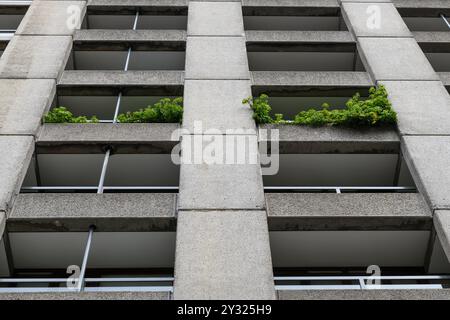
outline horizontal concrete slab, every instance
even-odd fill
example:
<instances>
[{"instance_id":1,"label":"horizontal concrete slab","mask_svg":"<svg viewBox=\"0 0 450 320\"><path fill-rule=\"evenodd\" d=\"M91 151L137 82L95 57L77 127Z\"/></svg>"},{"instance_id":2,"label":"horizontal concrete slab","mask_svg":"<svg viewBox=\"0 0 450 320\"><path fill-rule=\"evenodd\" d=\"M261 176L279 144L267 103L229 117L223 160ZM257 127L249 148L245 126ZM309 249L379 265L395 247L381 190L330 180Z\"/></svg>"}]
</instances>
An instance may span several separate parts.
<instances>
[{"instance_id":1,"label":"horizontal concrete slab","mask_svg":"<svg viewBox=\"0 0 450 320\"><path fill-rule=\"evenodd\" d=\"M432 209L450 209L450 173L446 168L450 168L450 136L403 136L403 140L402 147L404 156L416 184L429 203Z\"/></svg>"},{"instance_id":2,"label":"horizontal concrete slab","mask_svg":"<svg viewBox=\"0 0 450 320\"><path fill-rule=\"evenodd\" d=\"M197 2L241 2L241 0L194 0Z\"/></svg>"},{"instance_id":3,"label":"horizontal concrete slab","mask_svg":"<svg viewBox=\"0 0 450 320\"><path fill-rule=\"evenodd\" d=\"M167 292L116 292L94 293L81 292L83 293L22 293L0 294L0 300L170 300L171 294Z\"/></svg>"},{"instance_id":4,"label":"horizontal concrete slab","mask_svg":"<svg viewBox=\"0 0 450 320\"><path fill-rule=\"evenodd\" d=\"M141 13L151 14L155 13L176 14L180 14L187 15L189 0L154 0L150 1L146 0L89 0L88 7L88 13L115 14L124 14L128 13L135 14L137 7Z\"/></svg>"},{"instance_id":5,"label":"horizontal concrete slab","mask_svg":"<svg viewBox=\"0 0 450 320\"><path fill-rule=\"evenodd\" d=\"M64 71L58 83L58 93L65 94L87 95L94 94L99 91L103 94L117 94L118 89L122 89L125 93L129 91L137 91L133 94L140 95L148 95L150 93L154 95L182 95L184 80L184 72L180 71Z\"/></svg>"},{"instance_id":6,"label":"horizontal concrete slab","mask_svg":"<svg viewBox=\"0 0 450 320\"><path fill-rule=\"evenodd\" d=\"M18 35L72 35L75 29L79 29L86 10L86 1L41 1L33 1L16 32Z\"/></svg>"},{"instance_id":7,"label":"horizontal concrete slab","mask_svg":"<svg viewBox=\"0 0 450 320\"><path fill-rule=\"evenodd\" d=\"M389 98L395 111L397 112L398 120L398 129L401 135L425 135L429 134L444 135L450 134L450 96L441 81L382 81L381 83L385 86L389 94Z\"/></svg>"},{"instance_id":8,"label":"horizontal concrete slab","mask_svg":"<svg viewBox=\"0 0 450 320\"><path fill-rule=\"evenodd\" d=\"M266 93L280 95L291 95L296 96L301 95L301 92L314 92L314 95L321 96L329 96L331 92L336 92L337 90L343 94L347 94L351 96L359 89L367 89L375 84L370 78L369 74L365 72L317 72L263 71L253 71L251 74L254 94Z\"/></svg>"},{"instance_id":9,"label":"horizontal concrete slab","mask_svg":"<svg viewBox=\"0 0 450 320\"><path fill-rule=\"evenodd\" d=\"M262 42L267 42L279 45L292 42L299 43L329 43L338 44L342 43L355 44L356 40L352 36L350 32L346 31L260 31L250 30L245 32L247 43Z\"/></svg>"},{"instance_id":10,"label":"horizontal concrete slab","mask_svg":"<svg viewBox=\"0 0 450 320\"><path fill-rule=\"evenodd\" d=\"M322 128L291 125L263 125L259 127L259 142L275 140L270 132L275 129L279 132L279 152L282 154L295 154L300 153L304 154L311 153L357 153L398 153L400 149L400 138L394 128L376 128L364 130L350 129L334 127L320 127Z\"/></svg>"},{"instance_id":11,"label":"horizontal concrete slab","mask_svg":"<svg viewBox=\"0 0 450 320\"><path fill-rule=\"evenodd\" d=\"M296 0L242 0L243 9L244 15L318 15L337 15L340 11L338 0L304 0L300 1Z\"/></svg>"},{"instance_id":12,"label":"horizontal concrete slab","mask_svg":"<svg viewBox=\"0 0 450 320\"><path fill-rule=\"evenodd\" d=\"M69 55L73 39L69 36L14 36L4 52L0 61L0 78L10 78L19 79L26 78L49 79L57 79L62 71Z\"/></svg>"},{"instance_id":13,"label":"horizontal concrete slab","mask_svg":"<svg viewBox=\"0 0 450 320\"><path fill-rule=\"evenodd\" d=\"M37 139L37 148L39 153L104 153L106 146L112 146L115 153L170 153L179 140L179 136L173 135L176 139L172 140L172 134L181 127L177 123L121 124L99 123L97 124L46 124L42 126Z\"/></svg>"},{"instance_id":14,"label":"horizontal concrete slab","mask_svg":"<svg viewBox=\"0 0 450 320\"><path fill-rule=\"evenodd\" d=\"M450 210L436 210L434 216L434 226L442 247L448 260L450 261Z\"/></svg>"},{"instance_id":15,"label":"horizontal concrete slab","mask_svg":"<svg viewBox=\"0 0 450 320\"><path fill-rule=\"evenodd\" d=\"M189 5L188 34L191 36L203 36L207 35L214 36L242 36L244 33L242 9L241 4L236 2L203 2L191 1Z\"/></svg>"},{"instance_id":16,"label":"horizontal concrete slab","mask_svg":"<svg viewBox=\"0 0 450 320\"><path fill-rule=\"evenodd\" d=\"M348 26L357 37L412 37L411 33L396 9L392 3L376 3L376 11L374 11L373 6L377 1L358 1L356 2L343 2L342 6L343 14ZM374 21L371 19L373 19L375 12L381 21ZM363 2L370 2L368 3L361 3ZM379 25L374 24L378 22Z\"/></svg>"},{"instance_id":17,"label":"horizontal concrete slab","mask_svg":"<svg viewBox=\"0 0 450 320\"><path fill-rule=\"evenodd\" d=\"M184 103L183 128L188 130L193 135L195 126L201 125L202 133L212 130L217 130L224 134L228 130L251 129L256 134L255 122L252 118L253 113L248 106L242 104L242 100L251 96L251 84L249 80L186 80L184 94ZM204 97L215 97L213 101ZM194 133L199 134L199 132Z\"/></svg>"},{"instance_id":18,"label":"horizontal concrete slab","mask_svg":"<svg viewBox=\"0 0 450 320\"><path fill-rule=\"evenodd\" d=\"M348 31L246 31L247 51L264 51L266 52L283 50L283 52L293 51L298 52L318 51L323 52L354 52L356 47L356 42Z\"/></svg>"},{"instance_id":19,"label":"horizontal concrete slab","mask_svg":"<svg viewBox=\"0 0 450 320\"><path fill-rule=\"evenodd\" d=\"M121 193L91 194L38 193L34 194L19 194L7 222L9 232L77 232L86 231L90 225L96 225L98 231L111 232L123 232L172 231L176 230L176 194L168 193Z\"/></svg>"},{"instance_id":20,"label":"horizontal concrete slab","mask_svg":"<svg viewBox=\"0 0 450 320\"><path fill-rule=\"evenodd\" d=\"M417 43L414 38L359 38L359 45L362 59L365 60L365 66L377 80L438 80L438 77L428 60Z\"/></svg>"},{"instance_id":21,"label":"horizontal concrete slab","mask_svg":"<svg viewBox=\"0 0 450 320\"><path fill-rule=\"evenodd\" d=\"M225 300L274 299L275 295L272 270L272 265L266 215L265 211L230 211L186 212L180 211L178 220L175 268L174 298L178 300L189 299L212 299Z\"/></svg>"},{"instance_id":22,"label":"horizontal concrete slab","mask_svg":"<svg viewBox=\"0 0 450 320\"><path fill-rule=\"evenodd\" d=\"M246 53L245 42L244 37L190 37L187 42L186 55L186 79L207 80L246 80L250 79L249 74L248 61Z\"/></svg>"},{"instance_id":23,"label":"horizontal concrete slab","mask_svg":"<svg viewBox=\"0 0 450 320\"><path fill-rule=\"evenodd\" d=\"M447 15L450 14L450 0L429 0L425 1L421 0L392 0L392 1L402 16L415 17L439 17L440 14L443 13Z\"/></svg>"},{"instance_id":24,"label":"horizontal concrete slab","mask_svg":"<svg viewBox=\"0 0 450 320\"><path fill-rule=\"evenodd\" d=\"M40 125L44 110L50 105L54 98L56 90L56 84L55 80L45 79L47 80L31 79L24 80L6 79L0 79L0 91L3 95L0 95L0 134L20 135L24 134L31 135L35 135Z\"/></svg>"},{"instance_id":25,"label":"horizontal concrete slab","mask_svg":"<svg viewBox=\"0 0 450 320\"><path fill-rule=\"evenodd\" d=\"M426 203L420 194L412 193L365 193L331 194L297 193L266 193L269 227L270 231L306 231L329 230L430 230L432 223L432 214Z\"/></svg>"},{"instance_id":26,"label":"horizontal concrete slab","mask_svg":"<svg viewBox=\"0 0 450 320\"><path fill-rule=\"evenodd\" d=\"M0 177L2 177L0 183L0 211L7 211L10 209L13 199L19 191L20 186L28 168L29 163L34 149L33 137L29 136L0 136L0 150L4 151L0 155Z\"/></svg>"},{"instance_id":27,"label":"horizontal concrete slab","mask_svg":"<svg viewBox=\"0 0 450 320\"><path fill-rule=\"evenodd\" d=\"M440 290L315 290L293 291L278 291L278 299L281 300L450 300L450 290L446 289Z\"/></svg>"},{"instance_id":28,"label":"horizontal concrete slab","mask_svg":"<svg viewBox=\"0 0 450 320\"><path fill-rule=\"evenodd\" d=\"M130 46L134 50L156 50L160 51L169 50L185 50L186 35L186 31L182 30L110 30L91 29L87 30L77 30L74 35L74 49L91 50L127 50Z\"/></svg>"},{"instance_id":29,"label":"horizontal concrete slab","mask_svg":"<svg viewBox=\"0 0 450 320\"><path fill-rule=\"evenodd\" d=\"M446 52L446 53L450 52L450 32L414 32L414 37L419 44L423 51L427 53L442 53Z\"/></svg>"}]
</instances>

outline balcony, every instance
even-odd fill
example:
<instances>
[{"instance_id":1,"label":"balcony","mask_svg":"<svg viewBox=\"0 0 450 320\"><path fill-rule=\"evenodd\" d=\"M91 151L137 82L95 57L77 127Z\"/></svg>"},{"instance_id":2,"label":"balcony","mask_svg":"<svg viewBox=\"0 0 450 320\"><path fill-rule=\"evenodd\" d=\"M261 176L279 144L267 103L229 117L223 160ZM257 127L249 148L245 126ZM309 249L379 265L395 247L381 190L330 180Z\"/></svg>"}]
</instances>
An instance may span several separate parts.
<instances>
[{"instance_id":1,"label":"balcony","mask_svg":"<svg viewBox=\"0 0 450 320\"><path fill-rule=\"evenodd\" d=\"M0 58L8 43L14 35L31 3L31 1L20 1L1 0L0 3Z\"/></svg>"},{"instance_id":2,"label":"balcony","mask_svg":"<svg viewBox=\"0 0 450 320\"><path fill-rule=\"evenodd\" d=\"M22 192L86 192L90 193L127 192L177 192L179 180L179 168L171 160L170 154L116 154L109 149L105 154L52 154L40 153L35 155L23 183Z\"/></svg>"},{"instance_id":3,"label":"balcony","mask_svg":"<svg viewBox=\"0 0 450 320\"><path fill-rule=\"evenodd\" d=\"M72 232L58 233L8 232L1 243L0 260L0 293L84 293L143 292L148 293L147 297L155 299L169 299L170 294L173 290L173 272L175 245L175 232L96 232L94 227L90 227L88 232Z\"/></svg>"},{"instance_id":4,"label":"balcony","mask_svg":"<svg viewBox=\"0 0 450 320\"><path fill-rule=\"evenodd\" d=\"M243 2L244 26L246 30L273 30L296 31L330 31L347 30L345 23L342 18L339 6L328 3L324 1L316 1L315 4L298 2L298 4L291 3L287 4L278 3L274 5L269 2L249 1Z\"/></svg>"},{"instance_id":5,"label":"balcony","mask_svg":"<svg viewBox=\"0 0 450 320\"><path fill-rule=\"evenodd\" d=\"M89 4L86 15L81 28L88 29L105 29L124 30L129 29L144 30L187 30L187 5L181 1L177 4L173 2L169 5L148 3L132 6L120 3L113 3L106 5L103 3L94 1Z\"/></svg>"}]
</instances>

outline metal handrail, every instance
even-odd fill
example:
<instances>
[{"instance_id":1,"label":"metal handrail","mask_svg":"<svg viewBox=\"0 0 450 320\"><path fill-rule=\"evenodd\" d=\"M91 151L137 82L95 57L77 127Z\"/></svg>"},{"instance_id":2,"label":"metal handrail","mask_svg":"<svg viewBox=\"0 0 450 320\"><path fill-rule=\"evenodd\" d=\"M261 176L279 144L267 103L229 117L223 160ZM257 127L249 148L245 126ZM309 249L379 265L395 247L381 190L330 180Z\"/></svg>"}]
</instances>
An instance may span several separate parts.
<instances>
[{"instance_id":1,"label":"metal handrail","mask_svg":"<svg viewBox=\"0 0 450 320\"><path fill-rule=\"evenodd\" d=\"M33 0L0 0L0 6L27 6L31 5L32 1Z\"/></svg>"},{"instance_id":2,"label":"metal handrail","mask_svg":"<svg viewBox=\"0 0 450 320\"><path fill-rule=\"evenodd\" d=\"M0 41L9 41L14 37L15 31L13 30L0 30Z\"/></svg>"},{"instance_id":3,"label":"metal handrail","mask_svg":"<svg viewBox=\"0 0 450 320\"><path fill-rule=\"evenodd\" d=\"M444 289L442 284L390 284L370 285L364 282L368 280L450 280L450 275L424 275L420 276L296 276L274 277L275 281L334 281L357 281L357 284L340 285L332 284L327 285L325 284L317 285L313 284L301 285L275 285L275 290L374 290L378 289L383 290L411 290ZM90 287L83 287L80 291L78 288L24 287L14 287L0 288L0 293L23 292L21 293L58 292L172 292L174 277L126 277L122 278L85 278L83 283L91 283L95 282L104 283L131 283L129 282L141 283L171 282L171 284L166 286L162 285L154 286L128 286ZM65 283L68 279L60 278L0 278L0 283Z\"/></svg>"},{"instance_id":4,"label":"metal handrail","mask_svg":"<svg viewBox=\"0 0 450 320\"><path fill-rule=\"evenodd\" d=\"M327 280L331 281L344 280L374 280L372 279L379 280L450 280L450 275L423 275L421 276L284 276L274 277L274 281L322 281Z\"/></svg>"},{"instance_id":5,"label":"metal handrail","mask_svg":"<svg viewBox=\"0 0 450 320\"><path fill-rule=\"evenodd\" d=\"M0 284L24 284L22 283L37 284L39 283L44 284L57 283L61 284L66 283L66 287L14 287L0 287L0 293L31 293L54 292L142 292L172 292L174 277L122 277L100 278L86 278L85 276L88 265L89 256L92 245L95 226L91 225L89 229L83 257L82 264L79 275L75 278L71 276L67 278L0 278ZM86 287L85 284L94 282L101 283L121 283L166 282L170 282L170 285L162 286L130 286L98 287ZM69 285L69 282L75 281L76 286Z\"/></svg>"},{"instance_id":6,"label":"metal handrail","mask_svg":"<svg viewBox=\"0 0 450 320\"><path fill-rule=\"evenodd\" d=\"M83 281L87 283L92 282L152 282L173 282L175 277L127 277L125 278L85 278ZM0 283L67 283L67 278L0 278Z\"/></svg>"},{"instance_id":7,"label":"metal handrail","mask_svg":"<svg viewBox=\"0 0 450 320\"><path fill-rule=\"evenodd\" d=\"M361 187L327 186L315 186L311 187L305 186L271 186L269 187L264 187L265 191L320 191L334 191L339 194L343 191L408 191L415 192L417 189L413 187L375 187L377 186L371 187Z\"/></svg>"},{"instance_id":8,"label":"metal handrail","mask_svg":"<svg viewBox=\"0 0 450 320\"><path fill-rule=\"evenodd\" d=\"M21 190L24 191L57 191L80 190L98 190L98 186L35 186L31 187L22 187ZM176 191L180 188L176 186L103 186L103 190L135 190L139 191L140 190L144 191L147 190L152 191L150 190L155 190Z\"/></svg>"},{"instance_id":9,"label":"metal handrail","mask_svg":"<svg viewBox=\"0 0 450 320\"><path fill-rule=\"evenodd\" d=\"M292 191L299 190L297 191L320 190L334 190L338 193L340 193L339 191L378 191L416 191L416 188L412 187L343 187L321 186L308 187L306 186L275 186L273 187L264 187L264 191ZM20 188L23 191L52 191L62 190L60 191L69 190L97 190L98 186L32 186ZM104 186L103 190L175 190L179 190L179 187L175 186Z\"/></svg>"},{"instance_id":10,"label":"metal handrail","mask_svg":"<svg viewBox=\"0 0 450 320\"><path fill-rule=\"evenodd\" d=\"M82 292L160 292L173 292L173 286L165 286L167 287L155 286L152 287L148 286L144 286L132 287L126 286L128 287L88 287L84 288ZM0 294L3 293L78 293L77 289L69 288L47 288L30 287L26 288L0 288Z\"/></svg>"},{"instance_id":11,"label":"metal handrail","mask_svg":"<svg viewBox=\"0 0 450 320\"><path fill-rule=\"evenodd\" d=\"M126 278L89 278L79 279L79 284L75 287L24 287L0 287L0 293L68 293L91 292L173 292L173 285L174 277L138 277L132 278L128 277ZM35 284L40 283L44 284L57 283L67 283L67 278L0 278L0 284L21 284L26 283ZM160 285L132 286L128 285L124 286L92 287L86 287L85 284L90 283L144 283L160 283L163 282L169 282L169 285Z\"/></svg>"},{"instance_id":12,"label":"metal handrail","mask_svg":"<svg viewBox=\"0 0 450 320\"><path fill-rule=\"evenodd\" d=\"M449 29L450 29L450 23L444 14L440 14L440 16L444 21Z\"/></svg>"},{"instance_id":13,"label":"metal handrail","mask_svg":"<svg viewBox=\"0 0 450 320\"><path fill-rule=\"evenodd\" d=\"M367 280L390 280L412 280L450 280L450 275L424 275L422 276L296 276L274 277L274 280L278 282L297 281L306 281L315 282L319 281L323 282L330 281L350 281L357 282L357 284L319 284L309 284L299 285L295 284L291 285L285 284L281 284L275 285L276 290L328 290L384 290L412 290L417 289L421 290L432 289L444 289L443 284L419 284L415 283L395 284L366 284Z\"/></svg>"}]
</instances>

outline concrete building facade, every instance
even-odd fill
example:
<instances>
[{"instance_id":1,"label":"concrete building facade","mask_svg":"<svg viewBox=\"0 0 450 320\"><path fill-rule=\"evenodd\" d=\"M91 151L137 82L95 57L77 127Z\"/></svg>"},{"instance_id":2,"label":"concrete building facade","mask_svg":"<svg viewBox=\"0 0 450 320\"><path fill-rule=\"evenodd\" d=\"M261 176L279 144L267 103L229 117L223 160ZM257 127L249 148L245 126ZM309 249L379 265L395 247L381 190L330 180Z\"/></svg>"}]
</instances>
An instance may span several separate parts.
<instances>
[{"instance_id":1,"label":"concrete building facade","mask_svg":"<svg viewBox=\"0 0 450 320\"><path fill-rule=\"evenodd\" d=\"M0 1L0 295L0 299L302 299L450 299L450 172L450 1L446 0L310 0L64 0ZM293 117L298 110L328 101L339 108L358 91L365 98L371 86L385 85L399 122L395 128L354 129L284 125L256 125L250 108L241 100L267 93L274 111ZM119 123L118 114L147 106L164 97L183 97L183 123ZM256 153L257 162L174 162L174 149L186 156L200 142L202 151L210 141L223 141L224 151L219 158L250 158ZM98 116L100 124L44 123L43 116L57 106L65 106L76 115ZM268 144L278 170L269 175L259 161L266 155L255 151ZM236 141L245 141L246 148L233 153Z\"/></svg>"}]
</instances>

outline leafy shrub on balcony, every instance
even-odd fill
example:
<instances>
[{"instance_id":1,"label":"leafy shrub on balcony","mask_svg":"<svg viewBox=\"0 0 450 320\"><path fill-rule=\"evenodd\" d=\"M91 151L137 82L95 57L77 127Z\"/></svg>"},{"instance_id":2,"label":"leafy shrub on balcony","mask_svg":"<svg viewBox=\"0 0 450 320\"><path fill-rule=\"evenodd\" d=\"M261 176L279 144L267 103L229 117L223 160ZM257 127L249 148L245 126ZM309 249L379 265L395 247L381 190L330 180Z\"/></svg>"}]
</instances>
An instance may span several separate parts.
<instances>
[{"instance_id":1,"label":"leafy shrub on balcony","mask_svg":"<svg viewBox=\"0 0 450 320\"><path fill-rule=\"evenodd\" d=\"M118 121L121 123L174 123L181 122L183 113L183 104L182 106L183 99L180 97L174 99L166 98L162 99L158 102L153 105L146 108L133 112L128 112L124 114L120 114L118 117Z\"/></svg>"},{"instance_id":2,"label":"leafy shrub on balcony","mask_svg":"<svg viewBox=\"0 0 450 320\"><path fill-rule=\"evenodd\" d=\"M51 110L45 115L44 120L45 123L97 123L99 122L96 116L89 118L85 116L74 117L72 113L64 107L58 107Z\"/></svg>"},{"instance_id":3,"label":"leafy shrub on balcony","mask_svg":"<svg viewBox=\"0 0 450 320\"><path fill-rule=\"evenodd\" d=\"M133 112L129 112L118 115L118 122L123 123L177 123L181 122L183 113L183 99L180 97L174 99L164 98L153 105L143 109ZM98 123L99 121L95 115L90 118L84 116L74 117L72 113L64 107L58 107L49 111L44 117L44 123Z\"/></svg>"},{"instance_id":4,"label":"leafy shrub on balcony","mask_svg":"<svg viewBox=\"0 0 450 320\"><path fill-rule=\"evenodd\" d=\"M285 120L282 114L276 114L274 119L270 114L272 109L269 103L269 97L264 94L257 98L250 98L243 100L243 104L249 104L253 111L253 117L258 124L266 124L270 123L279 124L290 124L310 126L334 126L357 127L387 126L396 124L397 117L388 98L387 92L384 86L370 87L368 99L361 99L360 94L356 93L346 104L346 109L336 109L330 110L330 106L326 103L322 104L322 109L318 110L314 109L299 112L292 121Z\"/></svg>"}]
</instances>

